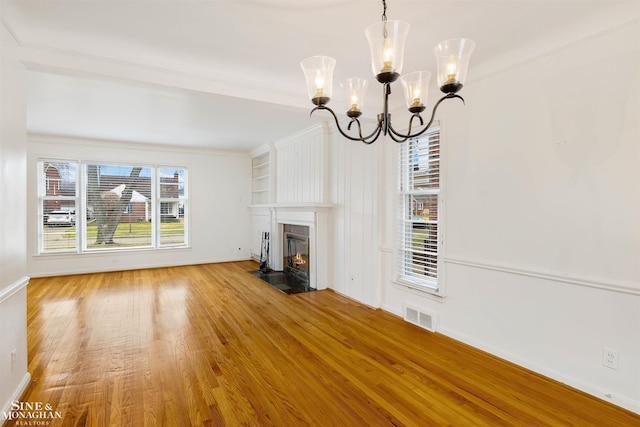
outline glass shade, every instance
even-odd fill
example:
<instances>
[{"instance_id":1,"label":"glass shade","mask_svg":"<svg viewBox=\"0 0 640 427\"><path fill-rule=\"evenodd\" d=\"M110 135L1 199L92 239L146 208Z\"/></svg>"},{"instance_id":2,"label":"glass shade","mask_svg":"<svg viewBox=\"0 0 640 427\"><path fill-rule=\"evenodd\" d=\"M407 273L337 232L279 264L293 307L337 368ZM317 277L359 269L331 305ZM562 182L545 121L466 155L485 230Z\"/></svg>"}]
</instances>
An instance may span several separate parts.
<instances>
[{"instance_id":1,"label":"glass shade","mask_svg":"<svg viewBox=\"0 0 640 427\"><path fill-rule=\"evenodd\" d=\"M349 117L359 117L363 108L365 95L368 84L367 80L360 78L349 78L340 83L342 88L346 112Z\"/></svg>"},{"instance_id":2,"label":"glass shade","mask_svg":"<svg viewBox=\"0 0 640 427\"><path fill-rule=\"evenodd\" d=\"M307 86L308 96L315 105L326 105L332 96L333 82L333 73L336 62L334 58L326 56L314 56L302 60L300 64L305 76Z\"/></svg>"},{"instance_id":3,"label":"glass shade","mask_svg":"<svg viewBox=\"0 0 640 427\"><path fill-rule=\"evenodd\" d=\"M424 71L415 71L407 74L400 78L404 89L405 101L406 99L407 107L411 112L419 112L424 110L427 103L427 99L431 74L430 72Z\"/></svg>"},{"instance_id":4,"label":"glass shade","mask_svg":"<svg viewBox=\"0 0 640 427\"><path fill-rule=\"evenodd\" d=\"M410 27L408 23L402 21L392 20L377 23L370 26L365 30L365 34L368 40L370 48L373 74L379 82L384 83L395 81L398 77L402 70L405 41Z\"/></svg>"},{"instance_id":5,"label":"glass shade","mask_svg":"<svg viewBox=\"0 0 640 427\"><path fill-rule=\"evenodd\" d=\"M459 91L465 83L468 66L471 54L475 48L475 42L468 39L459 38L457 39L452 39L439 43L434 49L434 53L437 59L438 64L437 79L440 90L445 93L455 93Z\"/></svg>"}]
</instances>

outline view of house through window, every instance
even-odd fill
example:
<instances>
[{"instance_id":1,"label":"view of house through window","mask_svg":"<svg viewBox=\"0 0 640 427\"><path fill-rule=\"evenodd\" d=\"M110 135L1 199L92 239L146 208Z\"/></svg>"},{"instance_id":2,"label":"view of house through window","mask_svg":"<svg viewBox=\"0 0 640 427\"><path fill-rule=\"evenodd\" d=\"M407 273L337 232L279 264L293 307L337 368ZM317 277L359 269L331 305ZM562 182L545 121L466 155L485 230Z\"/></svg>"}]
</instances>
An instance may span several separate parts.
<instances>
[{"instance_id":1,"label":"view of house through window","mask_svg":"<svg viewBox=\"0 0 640 427\"><path fill-rule=\"evenodd\" d=\"M186 173L185 169L168 168L158 168L159 182L160 220L159 237L159 242L160 246L180 245L185 243L185 231L184 216L186 204L185 190L186 178Z\"/></svg>"},{"instance_id":2,"label":"view of house through window","mask_svg":"<svg viewBox=\"0 0 640 427\"><path fill-rule=\"evenodd\" d=\"M78 241L76 232L78 181L78 164L74 162L40 162L40 178L38 182L40 230L40 252L64 250L69 251L77 251Z\"/></svg>"},{"instance_id":3,"label":"view of house through window","mask_svg":"<svg viewBox=\"0 0 640 427\"><path fill-rule=\"evenodd\" d=\"M438 229L439 219L440 175L440 129L436 127L428 131L425 135L405 143L400 150L400 209L399 218L400 222L399 239L399 280L438 291L439 253L439 234Z\"/></svg>"},{"instance_id":4,"label":"view of house through window","mask_svg":"<svg viewBox=\"0 0 640 427\"><path fill-rule=\"evenodd\" d=\"M184 214L187 202L185 189L187 172L185 168L117 165L89 163L79 165L73 162L59 162L39 161L41 214L40 253L63 251L79 252L106 249L112 250L186 245L186 219Z\"/></svg>"},{"instance_id":5,"label":"view of house through window","mask_svg":"<svg viewBox=\"0 0 640 427\"><path fill-rule=\"evenodd\" d=\"M86 164L85 204L87 211L92 213L92 217L87 219L84 235L87 249L92 249L104 247L149 247L153 246L152 233L152 167L137 167L117 165L93 164Z\"/></svg>"}]
</instances>

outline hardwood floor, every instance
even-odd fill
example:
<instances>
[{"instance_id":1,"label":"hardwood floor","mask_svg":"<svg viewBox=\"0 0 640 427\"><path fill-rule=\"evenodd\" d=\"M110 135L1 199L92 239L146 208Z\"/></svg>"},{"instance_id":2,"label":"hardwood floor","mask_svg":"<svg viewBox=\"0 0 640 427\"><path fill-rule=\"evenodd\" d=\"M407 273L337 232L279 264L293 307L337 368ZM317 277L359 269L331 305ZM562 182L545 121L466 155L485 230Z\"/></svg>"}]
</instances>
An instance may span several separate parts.
<instances>
[{"instance_id":1,"label":"hardwood floor","mask_svg":"<svg viewBox=\"0 0 640 427\"><path fill-rule=\"evenodd\" d=\"M640 417L443 336L425 331L381 310L373 310L329 290L287 296L247 272L258 268L254 262L242 262L34 279L28 285L28 323L29 369L33 380L21 401L45 403L60 414L48 425L91 426L404 426L640 426Z\"/></svg>"}]
</instances>

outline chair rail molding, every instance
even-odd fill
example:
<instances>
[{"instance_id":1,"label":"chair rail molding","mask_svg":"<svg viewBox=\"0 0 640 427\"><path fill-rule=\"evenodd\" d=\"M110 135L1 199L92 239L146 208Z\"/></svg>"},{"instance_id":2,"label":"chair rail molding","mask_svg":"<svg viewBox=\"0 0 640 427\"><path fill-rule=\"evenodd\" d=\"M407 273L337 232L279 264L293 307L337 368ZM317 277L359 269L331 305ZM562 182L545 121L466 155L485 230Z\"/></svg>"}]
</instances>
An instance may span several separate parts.
<instances>
[{"instance_id":1,"label":"chair rail molding","mask_svg":"<svg viewBox=\"0 0 640 427\"><path fill-rule=\"evenodd\" d=\"M640 284L633 286L632 284L608 282L603 280L597 280L561 275L553 273L499 265L473 260L469 260L447 257L443 259L446 264L458 265L473 268L495 271L510 274L535 278L564 283L579 286L599 289L614 292L640 296Z\"/></svg>"}]
</instances>

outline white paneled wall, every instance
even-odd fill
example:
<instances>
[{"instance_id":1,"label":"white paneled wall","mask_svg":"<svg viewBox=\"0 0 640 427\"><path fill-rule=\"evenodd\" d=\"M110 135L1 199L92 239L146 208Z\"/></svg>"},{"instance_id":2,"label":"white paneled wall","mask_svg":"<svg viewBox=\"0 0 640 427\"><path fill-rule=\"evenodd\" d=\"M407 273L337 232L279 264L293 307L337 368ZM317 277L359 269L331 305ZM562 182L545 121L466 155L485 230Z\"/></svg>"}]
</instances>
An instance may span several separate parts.
<instances>
[{"instance_id":1,"label":"white paneled wall","mask_svg":"<svg viewBox=\"0 0 640 427\"><path fill-rule=\"evenodd\" d=\"M336 254L336 290L373 307L378 307L380 303L380 276L379 272L380 258L379 244L380 228L379 202L380 176L380 154L383 140L371 145L350 141L336 135L334 139L334 158L336 162L333 172L336 179L336 208L334 214L334 220L336 224L335 240Z\"/></svg>"},{"instance_id":2,"label":"white paneled wall","mask_svg":"<svg viewBox=\"0 0 640 427\"><path fill-rule=\"evenodd\" d=\"M314 127L308 131L294 136L286 140L275 144L276 152L276 172L277 194L276 199L278 204L295 204L324 203L329 202L328 175L328 165L327 160L329 152L329 146L326 133L323 127Z\"/></svg>"}]
</instances>

